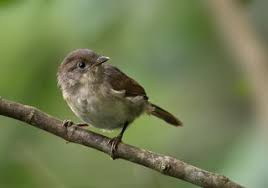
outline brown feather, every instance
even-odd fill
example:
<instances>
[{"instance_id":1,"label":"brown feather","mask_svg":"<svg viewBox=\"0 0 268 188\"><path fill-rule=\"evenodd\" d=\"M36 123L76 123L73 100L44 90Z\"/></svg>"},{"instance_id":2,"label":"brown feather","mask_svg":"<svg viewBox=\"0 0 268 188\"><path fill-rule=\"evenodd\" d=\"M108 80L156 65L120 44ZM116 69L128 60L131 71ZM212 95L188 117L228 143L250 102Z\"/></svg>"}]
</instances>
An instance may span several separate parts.
<instances>
[{"instance_id":1,"label":"brown feather","mask_svg":"<svg viewBox=\"0 0 268 188\"><path fill-rule=\"evenodd\" d=\"M177 126L182 126L182 122L175 117L175 116L158 106L154 104L150 103L150 104L153 108L149 113L163 120L172 125Z\"/></svg>"},{"instance_id":2,"label":"brown feather","mask_svg":"<svg viewBox=\"0 0 268 188\"><path fill-rule=\"evenodd\" d=\"M106 64L107 68L105 70L105 74L107 75L107 79L109 79L109 82L114 90L120 91L124 90L125 92L125 96L127 97L144 96L144 100L145 98L147 100L148 98L144 89L140 84L122 72L117 68L110 65Z\"/></svg>"}]
</instances>

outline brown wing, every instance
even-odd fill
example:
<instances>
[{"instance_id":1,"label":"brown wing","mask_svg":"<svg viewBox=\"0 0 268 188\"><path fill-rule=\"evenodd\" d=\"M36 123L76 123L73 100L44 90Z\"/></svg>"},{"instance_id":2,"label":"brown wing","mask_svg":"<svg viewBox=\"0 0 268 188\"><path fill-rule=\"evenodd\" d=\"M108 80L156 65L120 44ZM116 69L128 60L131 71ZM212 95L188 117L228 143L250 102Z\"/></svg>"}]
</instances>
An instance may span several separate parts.
<instances>
[{"instance_id":1,"label":"brown wing","mask_svg":"<svg viewBox=\"0 0 268 188\"><path fill-rule=\"evenodd\" d=\"M107 78L109 82L114 90L120 91L125 90L125 95L126 97L145 96L143 97L147 100L148 98L144 89L141 85L140 85L134 80L122 72L117 68L110 65L106 65L105 72L106 76L107 74L106 80Z\"/></svg>"}]
</instances>

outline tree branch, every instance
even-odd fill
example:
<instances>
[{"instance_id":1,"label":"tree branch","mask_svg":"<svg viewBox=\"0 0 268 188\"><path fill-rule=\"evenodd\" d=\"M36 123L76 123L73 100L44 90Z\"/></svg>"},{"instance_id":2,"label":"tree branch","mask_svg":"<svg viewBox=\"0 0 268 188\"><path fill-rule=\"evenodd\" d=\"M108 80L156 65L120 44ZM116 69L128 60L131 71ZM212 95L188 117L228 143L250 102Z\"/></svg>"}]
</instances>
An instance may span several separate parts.
<instances>
[{"instance_id":1,"label":"tree branch","mask_svg":"<svg viewBox=\"0 0 268 188\"><path fill-rule=\"evenodd\" d=\"M193 166L169 156L159 154L122 143L120 143L115 154L117 158L121 158L152 169L166 175L186 181L202 187L223 188L242 188L243 186L237 184L228 179L227 177L206 171ZM25 122L33 126L44 130L66 140L67 141L79 144L96 149L107 154L110 154L110 146L108 143L110 139L102 135L74 126L66 128L67 127L62 126L63 122L33 107L17 103L0 98L0 115L6 116L12 118Z\"/></svg>"}]
</instances>

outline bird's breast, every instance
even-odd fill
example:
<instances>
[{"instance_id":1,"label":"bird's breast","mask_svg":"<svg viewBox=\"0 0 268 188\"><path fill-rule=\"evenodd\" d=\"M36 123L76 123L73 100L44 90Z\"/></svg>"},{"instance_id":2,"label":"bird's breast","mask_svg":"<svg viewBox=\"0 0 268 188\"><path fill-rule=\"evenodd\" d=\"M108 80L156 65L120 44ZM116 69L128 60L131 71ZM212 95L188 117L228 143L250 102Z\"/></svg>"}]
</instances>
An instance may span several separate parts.
<instances>
[{"instance_id":1,"label":"bird's breast","mask_svg":"<svg viewBox=\"0 0 268 188\"><path fill-rule=\"evenodd\" d=\"M110 89L106 87L101 86L98 88L93 88L85 87L78 89L74 95L69 95L65 98L68 104L74 113L80 118L84 121L96 127L104 129L113 129L122 127L126 121L131 122L138 116L143 112L143 108L142 104L137 105L131 101L125 98L116 96L111 93Z\"/></svg>"}]
</instances>

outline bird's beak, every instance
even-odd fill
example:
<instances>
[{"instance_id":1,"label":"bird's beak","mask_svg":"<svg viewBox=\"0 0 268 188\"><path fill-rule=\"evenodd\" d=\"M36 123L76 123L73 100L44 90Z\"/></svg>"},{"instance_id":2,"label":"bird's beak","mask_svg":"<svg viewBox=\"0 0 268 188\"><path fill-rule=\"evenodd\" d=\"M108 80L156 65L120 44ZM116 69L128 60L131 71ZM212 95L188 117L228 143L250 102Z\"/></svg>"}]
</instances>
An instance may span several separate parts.
<instances>
[{"instance_id":1,"label":"bird's beak","mask_svg":"<svg viewBox=\"0 0 268 188\"><path fill-rule=\"evenodd\" d=\"M98 66L105 62L109 60L110 58L105 56L102 56L98 57L95 64L94 65L94 66Z\"/></svg>"}]
</instances>

